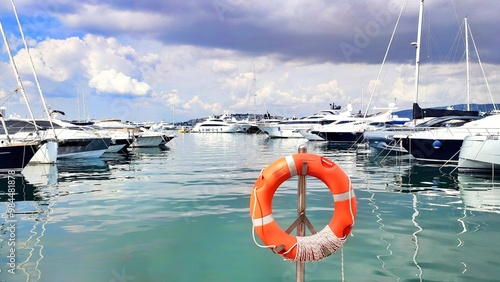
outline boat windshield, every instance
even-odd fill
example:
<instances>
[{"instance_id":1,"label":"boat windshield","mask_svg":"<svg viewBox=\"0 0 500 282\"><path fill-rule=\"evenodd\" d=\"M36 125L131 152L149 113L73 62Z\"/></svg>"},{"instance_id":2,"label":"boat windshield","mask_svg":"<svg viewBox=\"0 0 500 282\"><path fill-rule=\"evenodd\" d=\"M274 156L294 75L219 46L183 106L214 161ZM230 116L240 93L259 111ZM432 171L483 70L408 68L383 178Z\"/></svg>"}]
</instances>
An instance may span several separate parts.
<instances>
[{"instance_id":1,"label":"boat windshield","mask_svg":"<svg viewBox=\"0 0 500 282\"><path fill-rule=\"evenodd\" d=\"M442 117L437 117L417 125L414 127L455 127L460 126L468 122L482 118L478 116L444 116Z\"/></svg>"}]
</instances>

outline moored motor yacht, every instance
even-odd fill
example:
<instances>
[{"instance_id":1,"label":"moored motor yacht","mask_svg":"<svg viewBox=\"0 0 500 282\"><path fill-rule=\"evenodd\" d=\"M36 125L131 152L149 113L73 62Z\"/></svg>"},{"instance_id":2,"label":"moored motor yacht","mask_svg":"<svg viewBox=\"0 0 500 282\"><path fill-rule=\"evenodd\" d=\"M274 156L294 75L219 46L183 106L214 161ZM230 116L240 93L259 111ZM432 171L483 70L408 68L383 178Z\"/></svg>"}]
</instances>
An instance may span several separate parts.
<instances>
[{"instance_id":1,"label":"moored motor yacht","mask_svg":"<svg viewBox=\"0 0 500 282\"><path fill-rule=\"evenodd\" d=\"M317 111L317 112L309 116L297 119L288 119L279 121L275 123L271 123L259 126L259 129L265 133L271 138L304 138L305 136L301 134L301 131L305 131L313 129L319 126L330 124L346 117L351 116L352 109L352 105L348 104L345 110L341 110L341 107L331 103L330 109Z\"/></svg>"},{"instance_id":2,"label":"moored motor yacht","mask_svg":"<svg viewBox=\"0 0 500 282\"><path fill-rule=\"evenodd\" d=\"M197 123L190 132L197 133L235 133L239 130L240 126L236 119L233 118L226 114L225 114L220 117L211 116L202 122Z\"/></svg>"},{"instance_id":3,"label":"moored motor yacht","mask_svg":"<svg viewBox=\"0 0 500 282\"><path fill-rule=\"evenodd\" d=\"M401 143L408 152L416 159L425 161L446 162L458 162L460 152L464 139L470 135L491 135L500 133L500 115L492 115L482 118L467 122L463 124L457 123L446 127L442 127L416 132L410 134L396 135L393 138L400 139Z\"/></svg>"},{"instance_id":4,"label":"moored motor yacht","mask_svg":"<svg viewBox=\"0 0 500 282\"><path fill-rule=\"evenodd\" d=\"M363 134L366 129L369 128L371 123L385 123L400 124L409 121L409 119L399 117L392 112L397 109L394 103L390 103L388 108L373 108L381 111L371 115L361 116L349 116L338 120L330 124L317 127L311 130L310 133L318 136L322 139L333 143L346 144L353 144L363 141Z\"/></svg>"},{"instance_id":5,"label":"moored motor yacht","mask_svg":"<svg viewBox=\"0 0 500 282\"><path fill-rule=\"evenodd\" d=\"M0 171L19 171L23 169L29 162L38 150L40 146L39 142L4 142L2 139L0 142L0 155L1 159L0 164Z\"/></svg>"},{"instance_id":6,"label":"moored motor yacht","mask_svg":"<svg viewBox=\"0 0 500 282\"><path fill-rule=\"evenodd\" d=\"M0 133L0 171L5 171L9 172L21 170L26 166L35 154L40 148L40 141L13 141L8 131L5 121L3 117L3 113L0 113L1 128Z\"/></svg>"},{"instance_id":7,"label":"moored motor yacht","mask_svg":"<svg viewBox=\"0 0 500 282\"><path fill-rule=\"evenodd\" d=\"M376 153L385 155L386 154L394 153L401 154L407 154L408 152L402 145L399 138L395 139L394 136L408 135L420 131L424 131L440 127L458 126L470 121L476 120L482 117L475 115L477 116L445 116L432 118L420 123L416 124L413 121L401 126L399 125L387 124L387 123L379 127L371 128L365 131L363 135L364 140L367 142L371 150Z\"/></svg>"},{"instance_id":8,"label":"moored motor yacht","mask_svg":"<svg viewBox=\"0 0 500 282\"><path fill-rule=\"evenodd\" d=\"M458 164L457 166L459 171L476 172L485 172L490 174L496 170L500 170L500 135L498 134L489 135L483 134L468 135L464 139L460 150Z\"/></svg>"},{"instance_id":9,"label":"moored motor yacht","mask_svg":"<svg viewBox=\"0 0 500 282\"><path fill-rule=\"evenodd\" d=\"M54 118L51 123L48 119L36 119L36 126L29 120L15 118L11 118L5 121L11 133L11 137L15 140L33 140L36 138L35 129L38 127L42 139L46 139L57 140L58 144L57 153L57 158L91 158L100 157L108 148L111 142L111 138L99 135L97 131L89 127L81 126L77 126ZM54 129L47 130L52 127Z\"/></svg>"},{"instance_id":10,"label":"moored motor yacht","mask_svg":"<svg viewBox=\"0 0 500 282\"><path fill-rule=\"evenodd\" d=\"M113 136L122 135L122 139L124 138L128 138L127 141L129 143L127 147L135 148L142 147L155 147L163 145L167 143L175 137L174 135L165 133L161 128L151 127L149 129L132 124L123 123L121 120L115 119L108 119L106 120L94 121L94 125L107 131Z\"/></svg>"}]
</instances>

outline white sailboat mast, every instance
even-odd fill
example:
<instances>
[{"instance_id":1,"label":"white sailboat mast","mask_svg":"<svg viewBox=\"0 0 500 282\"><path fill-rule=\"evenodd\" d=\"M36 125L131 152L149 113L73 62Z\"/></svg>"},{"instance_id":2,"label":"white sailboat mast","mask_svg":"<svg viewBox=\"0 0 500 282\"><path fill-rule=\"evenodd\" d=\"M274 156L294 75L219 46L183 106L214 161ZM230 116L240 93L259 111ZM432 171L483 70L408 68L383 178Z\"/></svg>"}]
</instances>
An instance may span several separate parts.
<instances>
[{"instance_id":1,"label":"white sailboat mast","mask_svg":"<svg viewBox=\"0 0 500 282\"><path fill-rule=\"evenodd\" d=\"M77 113L78 121L81 121L80 106L80 94L78 89L78 85L76 86L77 102Z\"/></svg>"},{"instance_id":2,"label":"white sailboat mast","mask_svg":"<svg viewBox=\"0 0 500 282\"><path fill-rule=\"evenodd\" d=\"M41 99L44 109L48 117L49 122L51 127L54 132L54 135L57 140L57 136L52 122L52 118L47 106L43 93L41 89L37 74L34 65L33 61L30 54L28 46L25 39L24 33L21 26L18 15L17 10L13 1L14 0L11 0L11 2L15 15L18 25L25 49L26 49L34 77Z\"/></svg>"},{"instance_id":3,"label":"white sailboat mast","mask_svg":"<svg viewBox=\"0 0 500 282\"><path fill-rule=\"evenodd\" d=\"M38 135L38 128L36 127L36 123L31 107L29 103L28 98L23 85L15 62L11 52L10 46L7 39L3 26L3 25L0 20L0 28L3 38L5 44L6 50L9 56L14 73L15 76L18 84L18 88L21 92L23 97L24 98L31 118L35 126L35 130Z\"/></svg>"},{"instance_id":4,"label":"white sailboat mast","mask_svg":"<svg viewBox=\"0 0 500 282\"><path fill-rule=\"evenodd\" d=\"M256 80L255 65L255 61L254 59L253 68L253 78L252 82L253 100L253 113L254 117L253 121L255 122L257 121L256 114L257 109L256 108Z\"/></svg>"},{"instance_id":5,"label":"white sailboat mast","mask_svg":"<svg viewBox=\"0 0 500 282\"><path fill-rule=\"evenodd\" d=\"M469 31L468 30L468 26L467 17L464 18L465 32L465 49L466 55L466 77L467 97L467 111L470 111L470 102L469 104L470 98L470 83L469 64L469 51L468 40L469 42L468 35Z\"/></svg>"},{"instance_id":6,"label":"white sailboat mast","mask_svg":"<svg viewBox=\"0 0 500 282\"><path fill-rule=\"evenodd\" d=\"M417 39L416 43L412 43L416 48L415 72L415 100L414 98L415 103L418 103L418 94L419 78L420 56L421 37L423 20L424 0L421 0L420 2L419 17L417 33Z\"/></svg>"}]
</instances>

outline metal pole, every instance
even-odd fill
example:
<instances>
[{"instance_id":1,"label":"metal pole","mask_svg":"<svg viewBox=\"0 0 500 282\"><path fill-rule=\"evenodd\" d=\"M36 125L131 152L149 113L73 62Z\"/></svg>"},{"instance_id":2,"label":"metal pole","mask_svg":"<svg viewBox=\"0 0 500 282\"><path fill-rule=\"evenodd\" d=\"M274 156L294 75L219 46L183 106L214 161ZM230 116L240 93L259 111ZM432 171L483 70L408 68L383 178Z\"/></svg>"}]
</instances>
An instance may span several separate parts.
<instances>
[{"instance_id":1,"label":"metal pole","mask_svg":"<svg viewBox=\"0 0 500 282\"><path fill-rule=\"evenodd\" d=\"M307 167L307 163L302 163L302 173L298 177L298 203L297 216L302 219L305 215L306 205L306 183ZM296 282L303 282L305 277L305 266L304 262L296 261ZM297 236L305 236L305 224L303 220L300 220L297 227ZM304 145L300 145L298 149L298 153L307 153L307 149Z\"/></svg>"}]
</instances>

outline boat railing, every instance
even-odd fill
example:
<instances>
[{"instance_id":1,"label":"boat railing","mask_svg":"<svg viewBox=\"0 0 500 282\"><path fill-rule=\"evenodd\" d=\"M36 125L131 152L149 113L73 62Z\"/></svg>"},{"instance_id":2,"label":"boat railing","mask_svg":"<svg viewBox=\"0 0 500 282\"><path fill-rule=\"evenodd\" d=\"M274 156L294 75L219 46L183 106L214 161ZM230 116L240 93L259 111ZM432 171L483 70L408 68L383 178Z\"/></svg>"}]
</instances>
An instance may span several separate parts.
<instances>
[{"instance_id":1,"label":"boat railing","mask_svg":"<svg viewBox=\"0 0 500 282\"><path fill-rule=\"evenodd\" d=\"M483 135L481 134L489 135L500 134L500 128L482 127L442 127L440 128L429 128L428 132L432 136L439 138L445 136L457 137L461 138L468 135Z\"/></svg>"}]
</instances>

